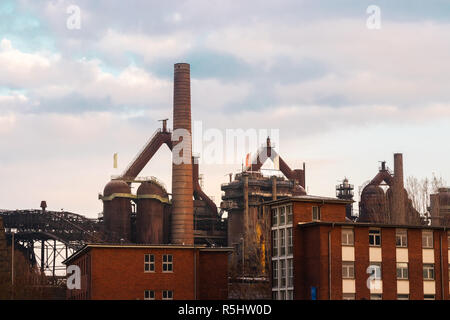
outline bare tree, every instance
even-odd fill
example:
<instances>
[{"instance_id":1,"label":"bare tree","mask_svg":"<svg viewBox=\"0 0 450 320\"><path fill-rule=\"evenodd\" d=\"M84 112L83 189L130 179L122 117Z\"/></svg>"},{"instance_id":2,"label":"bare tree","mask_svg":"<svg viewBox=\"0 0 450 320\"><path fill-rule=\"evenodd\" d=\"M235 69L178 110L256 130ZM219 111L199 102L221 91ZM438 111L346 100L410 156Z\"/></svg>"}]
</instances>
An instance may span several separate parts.
<instances>
[{"instance_id":1,"label":"bare tree","mask_svg":"<svg viewBox=\"0 0 450 320\"><path fill-rule=\"evenodd\" d=\"M413 176L409 176L406 180L406 189L410 198L412 202L413 207L423 216L429 216L430 195L438 192L438 189L444 187L446 183L441 176L437 177L434 173L431 178L426 177L421 179Z\"/></svg>"}]
</instances>

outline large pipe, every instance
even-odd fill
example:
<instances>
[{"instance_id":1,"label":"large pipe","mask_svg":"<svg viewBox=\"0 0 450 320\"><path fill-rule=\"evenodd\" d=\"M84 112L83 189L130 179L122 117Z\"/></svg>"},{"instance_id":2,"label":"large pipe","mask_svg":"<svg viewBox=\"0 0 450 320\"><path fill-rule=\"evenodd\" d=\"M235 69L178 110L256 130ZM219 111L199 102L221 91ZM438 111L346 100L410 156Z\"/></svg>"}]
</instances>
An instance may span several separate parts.
<instances>
[{"instance_id":1,"label":"large pipe","mask_svg":"<svg viewBox=\"0 0 450 320\"><path fill-rule=\"evenodd\" d=\"M171 231L172 243L177 244L194 244L193 221L193 213L194 211L193 198L192 153L191 122L191 107L190 84L190 65L185 63L178 63L174 65L174 89L173 112L173 149L173 153L172 176L172 218ZM176 147L179 143L183 143L183 149L179 153L179 148ZM177 162L176 157L184 159L181 163ZM177 137L183 136L184 142Z\"/></svg>"}]
</instances>

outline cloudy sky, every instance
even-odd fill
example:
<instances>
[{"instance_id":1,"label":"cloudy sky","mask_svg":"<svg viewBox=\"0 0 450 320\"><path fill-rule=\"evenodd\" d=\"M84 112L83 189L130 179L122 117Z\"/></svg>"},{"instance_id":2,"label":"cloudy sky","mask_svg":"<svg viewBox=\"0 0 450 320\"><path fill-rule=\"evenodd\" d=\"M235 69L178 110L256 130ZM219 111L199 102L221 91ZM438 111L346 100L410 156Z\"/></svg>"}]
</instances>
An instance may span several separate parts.
<instances>
[{"instance_id":1,"label":"cloudy sky","mask_svg":"<svg viewBox=\"0 0 450 320\"><path fill-rule=\"evenodd\" d=\"M206 1L24 0L0 0L0 209L36 208L44 198L52 210L67 210L94 217L103 209L97 196L113 173L120 173L158 127L158 119L172 117L173 64L177 62L191 63L193 120L202 122L203 129L279 129L278 150L293 169L306 162L308 192L317 195L334 195L334 185L345 176L357 187L377 174L379 160L386 160L393 168L393 152L404 153L405 176L426 177L435 173L450 182L449 149L450 121L450 6L447 0L400 0L370 1L358 0ZM240 158L232 165L202 165L205 189L218 203L220 199L220 183L227 181L226 174L241 169ZM142 176L158 176L170 188L171 173L170 152L164 147L142 172ZM368 29L368 5L377 5L381 11L381 29ZM72 17L71 4L80 8L80 29L67 28ZM118 152L119 170L113 169L113 155Z\"/></svg>"}]
</instances>

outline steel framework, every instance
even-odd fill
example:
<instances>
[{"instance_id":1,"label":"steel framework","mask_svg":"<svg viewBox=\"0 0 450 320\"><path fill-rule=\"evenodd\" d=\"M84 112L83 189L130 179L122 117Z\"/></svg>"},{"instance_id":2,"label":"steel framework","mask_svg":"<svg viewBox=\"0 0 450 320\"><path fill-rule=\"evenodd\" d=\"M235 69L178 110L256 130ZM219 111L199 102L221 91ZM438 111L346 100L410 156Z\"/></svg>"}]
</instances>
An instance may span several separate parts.
<instances>
[{"instance_id":1,"label":"steel framework","mask_svg":"<svg viewBox=\"0 0 450 320\"><path fill-rule=\"evenodd\" d=\"M61 263L75 251L82 247L85 243L92 242L103 242L104 237L101 231L101 223L96 219L90 219L74 213L39 210L17 210L13 211L6 211L0 212L0 218L2 216L8 242L11 243L12 239L12 232L14 232L14 239L15 245L25 253L32 266L37 266L42 271L55 278L65 271L65 266Z\"/></svg>"}]
</instances>

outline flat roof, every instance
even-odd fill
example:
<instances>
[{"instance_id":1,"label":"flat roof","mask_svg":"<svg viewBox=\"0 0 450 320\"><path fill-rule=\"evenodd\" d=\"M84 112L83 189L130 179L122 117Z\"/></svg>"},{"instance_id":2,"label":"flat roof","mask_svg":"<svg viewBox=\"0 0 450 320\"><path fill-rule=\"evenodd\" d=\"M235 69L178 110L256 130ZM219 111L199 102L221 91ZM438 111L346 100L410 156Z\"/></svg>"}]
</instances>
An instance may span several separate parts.
<instances>
[{"instance_id":1,"label":"flat roof","mask_svg":"<svg viewBox=\"0 0 450 320\"><path fill-rule=\"evenodd\" d=\"M310 222L299 222L297 226L300 227L306 227L320 225L342 226L365 227L391 228L414 229L432 229L441 230L445 231L450 229L445 226L441 227L437 226L415 225L405 225L391 224L381 223L359 222L349 222L351 221L344 222L340 222L318 221L314 221Z\"/></svg>"},{"instance_id":2,"label":"flat roof","mask_svg":"<svg viewBox=\"0 0 450 320\"><path fill-rule=\"evenodd\" d=\"M196 249L200 251L230 252L234 250L233 248L229 247L208 247L205 245L188 245L166 244L132 244L134 243L126 244L102 243L87 243L80 249L73 254L61 263L66 264L78 257L87 252L93 248L110 248L123 249L127 248L142 249Z\"/></svg>"},{"instance_id":3,"label":"flat roof","mask_svg":"<svg viewBox=\"0 0 450 320\"><path fill-rule=\"evenodd\" d=\"M324 203L341 204L351 204L355 202L352 200L347 200L329 197L318 196L310 195L303 195L301 196L294 196L290 197L282 198L275 200L264 202L264 204L276 204L290 202L320 202Z\"/></svg>"}]
</instances>

